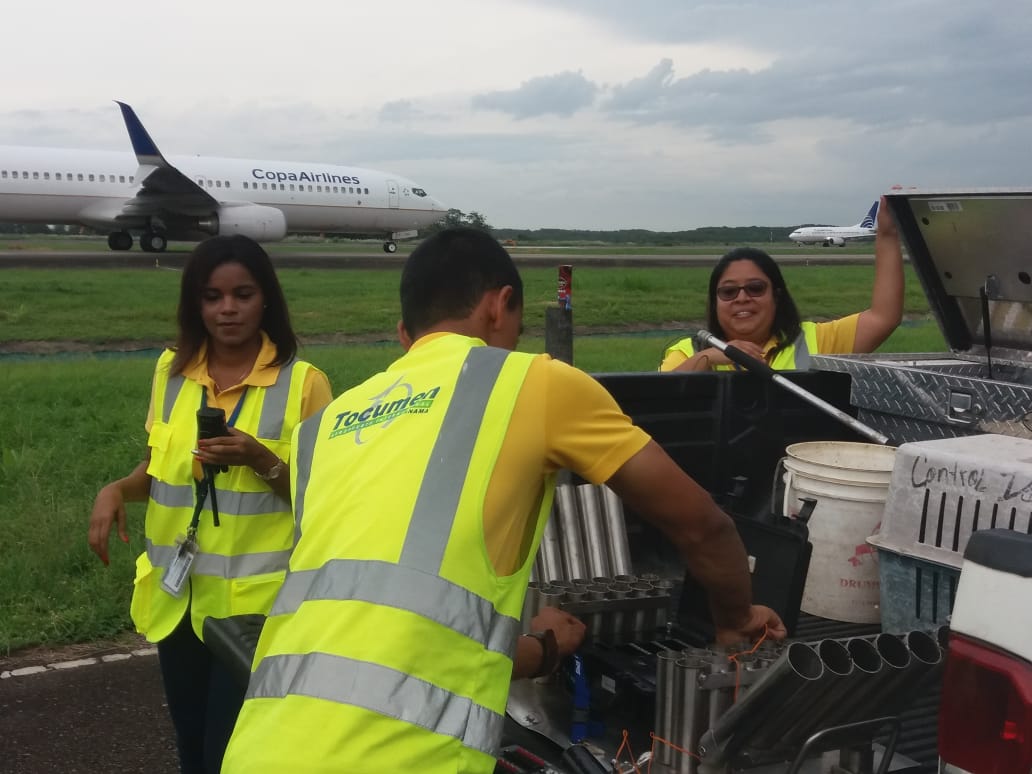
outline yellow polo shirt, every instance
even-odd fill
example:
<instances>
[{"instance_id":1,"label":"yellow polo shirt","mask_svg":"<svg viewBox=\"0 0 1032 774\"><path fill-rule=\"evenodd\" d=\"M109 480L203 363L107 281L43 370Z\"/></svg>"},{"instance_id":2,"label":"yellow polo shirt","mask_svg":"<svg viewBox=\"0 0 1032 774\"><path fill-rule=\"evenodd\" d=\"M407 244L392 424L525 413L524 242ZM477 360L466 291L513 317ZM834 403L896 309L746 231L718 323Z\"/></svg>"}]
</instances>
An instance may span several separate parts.
<instances>
[{"instance_id":1,"label":"yellow polo shirt","mask_svg":"<svg viewBox=\"0 0 1032 774\"><path fill-rule=\"evenodd\" d=\"M276 356L276 347L265 332L261 331L262 345L252 370L239 384L221 393L216 393L214 382L208 373L207 360L207 343L203 344L196 356L183 370L183 376L205 387L209 406L224 409L227 419L231 416L242 394L247 387L272 387L279 374L279 366L268 365ZM301 419L305 419L325 406L332 400L332 391L328 379L324 373L313 366L308 372L302 388ZM144 429L149 433L153 422L154 412L154 397L153 386Z\"/></svg>"}]
</instances>

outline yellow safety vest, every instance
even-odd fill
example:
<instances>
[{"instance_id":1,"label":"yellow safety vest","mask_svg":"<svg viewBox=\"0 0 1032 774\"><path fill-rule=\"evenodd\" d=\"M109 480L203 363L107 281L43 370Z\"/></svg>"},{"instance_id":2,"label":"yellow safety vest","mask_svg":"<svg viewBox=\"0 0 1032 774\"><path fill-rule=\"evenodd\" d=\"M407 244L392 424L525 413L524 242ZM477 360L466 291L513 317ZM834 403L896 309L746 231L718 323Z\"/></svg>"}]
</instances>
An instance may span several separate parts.
<instances>
[{"instance_id":1,"label":"yellow safety vest","mask_svg":"<svg viewBox=\"0 0 1032 774\"><path fill-rule=\"evenodd\" d=\"M294 527L290 506L247 466L234 466L214 477L221 525L215 528L209 500L201 514L197 537L199 551L193 565L189 585L178 599L161 588L160 579L176 553L176 540L187 532L194 510L196 494L192 453L197 435L196 415L205 387L180 375L168 376L174 352L166 350L159 359L154 378L153 396L155 415L149 437L151 485L145 523L146 551L138 557L131 613L136 629L153 642L161 641L173 631L189 607L195 632L201 637L204 617L268 612L283 579L293 542ZM289 456L291 436L300 418L303 386L310 364L295 360L280 367L276 382L270 387L247 387L234 427L251 435L281 458Z\"/></svg>"},{"instance_id":2,"label":"yellow safety vest","mask_svg":"<svg viewBox=\"0 0 1032 774\"><path fill-rule=\"evenodd\" d=\"M819 353L817 340L816 323L804 321L801 325L802 330L793 343L779 351L769 366L775 370L808 370L811 365L811 354ZM664 361L673 351L681 352L689 358L695 354L692 337L688 337L673 344L666 349L663 356ZM735 370L735 365L716 365L713 370Z\"/></svg>"},{"instance_id":3,"label":"yellow safety vest","mask_svg":"<svg viewBox=\"0 0 1032 774\"><path fill-rule=\"evenodd\" d=\"M536 531L525 562L512 576L497 576L484 544L483 505L520 389L534 356L483 346L479 340L451 334L421 344L380 374L344 394L300 427L295 450L295 511L300 534L287 577L262 633L246 699L225 759L222 773L417 772L432 774L493 771L503 723L524 593L553 495L554 475L526 485L544 487Z\"/></svg>"}]
</instances>

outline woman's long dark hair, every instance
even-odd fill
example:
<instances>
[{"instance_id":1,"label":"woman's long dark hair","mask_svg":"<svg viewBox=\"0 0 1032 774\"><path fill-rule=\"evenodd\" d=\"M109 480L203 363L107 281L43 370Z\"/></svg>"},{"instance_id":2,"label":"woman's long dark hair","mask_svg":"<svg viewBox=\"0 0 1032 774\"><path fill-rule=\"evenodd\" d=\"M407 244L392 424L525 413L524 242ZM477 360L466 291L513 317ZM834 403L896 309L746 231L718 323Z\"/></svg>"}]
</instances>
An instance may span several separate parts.
<instances>
[{"instance_id":1,"label":"woman's long dark hair","mask_svg":"<svg viewBox=\"0 0 1032 774\"><path fill-rule=\"evenodd\" d=\"M297 354L298 342L291 325L285 298L269 256L259 244L244 235L214 237L198 244L189 257L184 268L177 314L178 330L174 358L170 368L171 374L179 374L197 354L208 335L201 314L202 293L213 271L222 264L239 263L251 273L261 288L265 304L261 326L276 347L276 357L269 365L281 365L290 361Z\"/></svg>"},{"instance_id":2,"label":"woman's long dark hair","mask_svg":"<svg viewBox=\"0 0 1032 774\"><path fill-rule=\"evenodd\" d=\"M801 332L801 319L797 308L788 290L779 267L769 254L757 248L740 247L731 250L722 257L711 272L707 297L707 320L708 330L719 338L727 341L727 336L719 322L716 307L716 289L729 265L735 261L748 260L755 264L770 281L775 305L775 312L772 324L772 332L778 343L771 354L775 354L793 343Z\"/></svg>"}]
</instances>

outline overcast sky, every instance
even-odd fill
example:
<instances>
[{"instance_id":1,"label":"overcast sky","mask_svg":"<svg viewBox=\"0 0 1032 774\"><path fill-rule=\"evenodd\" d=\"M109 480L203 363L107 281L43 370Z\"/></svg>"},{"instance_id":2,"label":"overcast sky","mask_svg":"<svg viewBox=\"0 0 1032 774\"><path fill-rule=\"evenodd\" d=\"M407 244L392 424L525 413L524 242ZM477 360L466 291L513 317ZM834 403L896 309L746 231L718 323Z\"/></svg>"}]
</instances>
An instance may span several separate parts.
<instances>
[{"instance_id":1,"label":"overcast sky","mask_svg":"<svg viewBox=\"0 0 1032 774\"><path fill-rule=\"evenodd\" d=\"M0 144L55 145L102 149L127 149L128 141L114 98L131 103L166 156L185 154L342 163L385 169L413 179L449 206L482 212L494 226L683 229L711 225L853 224L879 194L893 186L1032 186L1032 11L1027 0L956 2L925 0L698 2L691 0L297 0L286 3L224 0L136 1L24 0L6 7L0 61L4 75Z\"/></svg>"}]
</instances>

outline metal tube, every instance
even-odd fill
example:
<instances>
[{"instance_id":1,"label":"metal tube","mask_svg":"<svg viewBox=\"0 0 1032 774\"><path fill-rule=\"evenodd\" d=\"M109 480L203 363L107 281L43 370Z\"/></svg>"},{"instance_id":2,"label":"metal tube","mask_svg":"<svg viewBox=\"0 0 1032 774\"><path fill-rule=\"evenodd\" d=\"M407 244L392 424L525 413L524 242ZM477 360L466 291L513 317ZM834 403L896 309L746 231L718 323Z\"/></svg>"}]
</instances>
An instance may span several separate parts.
<instances>
[{"instance_id":1,"label":"metal tube","mask_svg":"<svg viewBox=\"0 0 1032 774\"><path fill-rule=\"evenodd\" d=\"M604 621L603 630L604 634L610 637L610 641L614 642L621 642L624 638L624 623L626 616L623 611L614 610L609 613ZM608 588L607 597L614 599L623 599L630 596L630 588L629 584L623 583L611 583Z\"/></svg>"},{"instance_id":2,"label":"metal tube","mask_svg":"<svg viewBox=\"0 0 1032 774\"><path fill-rule=\"evenodd\" d=\"M700 739L705 730L708 717L707 702L704 691L699 687L699 679L706 669L705 659L686 655L678 660L676 665L679 688L677 725L674 729L672 741L684 750L698 754ZM673 759L674 769L679 774L696 774L698 767L698 761L690 755L676 751L670 750Z\"/></svg>"},{"instance_id":3,"label":"metal tube","mask_svg":"<svg viewBox=\"0 0 1032 774\"><path fill-rule=\"evenodd\" d=\"M883 698L883 707L877 708L877 712L887 715L897 714L909 705L925 681L938 675L942 667L943 655L935 637L925 631L911 631L905 635L903 641L911 657L906 673L892 691Z\"/></svg>"},{"instance_id":4,"label":"metal tube","mask_svg":"<svg viewBox=\"0 0 1032 774\"><path fill-rule=\"evenodd\" d=\"M621 499L610 489L605 485L600 486L602 505L602 513L609 556L611 571L614 575L630 575L632 571L631 555L627 536L625 515Z\"/></svg>"},{"instance_id":5,"label":"metal tube","mask_svg":"<svg viewBox=\"0 0 1032 774\"><path fill-rule=\"evenodd\" d=\"M767 364L748 355L737 348L728 344L707 331L699 331L696 336L702 343L716 348L725 354L732 360L753 372L770 379L777 385L801 398L849 427L858 433L878 444L887 444L889 440L887 436L864 424L853 417L796 384L772 369Z\"/></svg>"},{"instance_id":6,"label":"metal tube","mask_svg":"<svg viewBox=\"0 0 1032 774\"><path fill-rule=\"evenodd\" d=\"M734 688L716 688L707 690L708 716L708 727L712 728L734 703ZM710 652L708 658L710 674L723 674L731 671L733 666L727 659L728 648L715 647L714 651Z\"/></svg>"},{"instance_id":7,"label":"metal tube","mask_svg":"<svg viewBox=\"0 0 1032 774\"><path fill-rule=\"evenodd\" d=\"M838 700L841 686L853 673L854 665L849 652L842 642L832 639L818 641L814 647L824 667L824 672L821 678L808 684L794 697L792 711L788 709L769 719L751 740L749 744L762 748L775 747L785 743L788 736L795 733L806 733L806 738L814 730L823 726L827 712Z\"/></svg>"},{"instance_id":8,"label":"metal tube","mask_svg":"<svg viewBox=\"0 0 1032 774\"><path fill-rule=\"evenodd\" d=\"M767 673L740 701L735 704L703 735L699 752L707 767L720 765L745 744L757 729L770 717L779 713L800 690L823 675L824 667L816 652L809 646L795 641L789 645L778 660L768 669Z\"/></svg>"},{"instance_id":9,"label":"metal tube","mask_svg":"<svg viewBox=\"0 0 1032 774\"><path fill-rule=\"evenodd\" d=\"M528 586L524 601L523 609L521 619L521 631L525 634L531 631L531 620L539 611L541 607L540 584L536 582L530 582Z\"/></svg>"},{"instance_id":10,"label":"metal tube","mask_svg":"<svg viewBox=\"0 0 1032 774\"><path fill-rule=\"evenodd\" d=\"M555 502L559 519L560 542L562 549L563 578L581 578L590 576L584 554L583 541L579 516L576 508L572 485L561 485L556 488Z\"/></svg>"},{"instance_id":11,"label":"metal tube","mask_svg":"<svg viewBox=\"0 0 1032 774\"><path fill-rule=\"evenodd\" d=\"M674 678L677 660L681 657L677 651L663 650L656 654L657 663L655 705L655 733L662 739L673 742L675 714L675 701ZM656 757L658 762L669 766L673 758L673 750L664 744L660 744L657 749Z\"/></svg>"},{"instance_id":12,"label":"metal tube","mask_svg":"<svg viewBox=\"0 0 1032 774\"><path fill-rule=\"evenodd\" d=\"M539 551L538 558L541 564L541 572L538 579L542 583L564 578L562 556L558 526L558 518L557 509L554 505L552 513L545 525Z\"/></svg>"},{"instance_id":13,"label":"metal tube","mask_svg":"<svg viewBox=\"0 0 1032 774\"><path fill-rule=\"evenodd\" d=\"M629 636L639 640L644 633L646 621L646 611L644 606L633 611L633 613L625 616L625 620ZM630 596L636 598L644 598L649 596L653 588L651 584L639 581L631 584L630 592Z\"/></svg>"},{"instance_id":14,"label":"metal tube","mask_svg":"<svg viewBox=\"0 0 1032 774\"><path fill-rule=\"evenodd\" d=\"M539 611L544 606L559 608L564 598L565 589L553 586L548 586L538 589L538 593L540 602Z\"/></svg>"},{"instance_id":15,"label":"metal tube","mask_svg":"<svg viewBox=\"0 0 1032 774\"><path fill-rule=\"evenodd\" d=\"M671 593L673 585L673 581L661 580L656 581L650 594L652 596L665 598L666 604L650 610L645 623L653 630L665 628L668 620Z\"/></svg>"},{"instance_id":16,"label":"metal tube","mask_svg":"<svg viewBox=\"0 0 1032 774\"><path fill-rule=\"evenodd\" d=\"M593 641L597 641L603 635L603 627L606 616L605 612L597 612L583 617L584 623L588 630ZM605 599L608 591L607 586L600 584L590 584L585 590L588 599L592 601L600 601Z\"/></svg>"},{"instance_id":17,"label":"metal tube","mask_svg":"<svg viewBox=\"0 0 1032 774\"><path fill-rule=\"evenodd\" d=\"M599 502L598 495L595 485L589 484L583 484L576 487L576 496L580 514L584 537L588 567L590 576L608 576L610 573L608 557L608 549Z\"/></svg>"},{"instance_id":18,"label":"metal tube","mask_svg":"<svg viewBox=\"0 0 1032 774\"><path fill-rule=\"evenodd\" d=\"M883 633L875 638L873 645L881 660L881 667L872 681L841 701L838 707L829 712L827 726L858 721L885 714L882 710L885 698L894 692L905 676L911 661L910 653L903 641L893 634Z\"/></svg>"}]
</instances>

